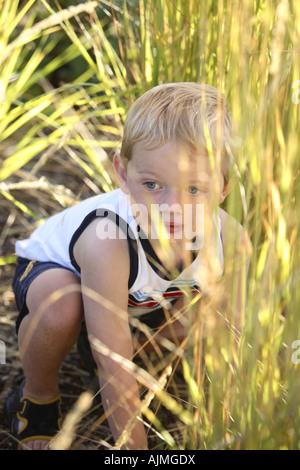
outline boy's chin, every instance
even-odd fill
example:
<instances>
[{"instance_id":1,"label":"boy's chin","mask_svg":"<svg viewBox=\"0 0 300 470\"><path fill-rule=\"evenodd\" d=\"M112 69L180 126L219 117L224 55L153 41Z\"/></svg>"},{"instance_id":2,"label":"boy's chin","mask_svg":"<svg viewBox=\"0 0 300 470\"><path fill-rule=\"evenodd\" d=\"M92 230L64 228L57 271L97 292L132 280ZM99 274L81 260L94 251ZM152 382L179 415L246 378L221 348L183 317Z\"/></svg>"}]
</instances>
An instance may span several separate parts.
<instances>
[{"instance_id":1,"label":"boy's chin","mask_svg":"<svg viewBox=\"0 0 300 470\"><path fill-rule=\"evenodd\" d=\"M169 237L163 238L160 239L162 243L166 242L166 244L168 244L172 247L180 248L184 251L188 251L189 250L193 251L197 251L202 248L203 244L203 237L196 237L194 236L190 238L182 237L178 237L178 234L170 234Z\"/></svg>"}]
</instances>

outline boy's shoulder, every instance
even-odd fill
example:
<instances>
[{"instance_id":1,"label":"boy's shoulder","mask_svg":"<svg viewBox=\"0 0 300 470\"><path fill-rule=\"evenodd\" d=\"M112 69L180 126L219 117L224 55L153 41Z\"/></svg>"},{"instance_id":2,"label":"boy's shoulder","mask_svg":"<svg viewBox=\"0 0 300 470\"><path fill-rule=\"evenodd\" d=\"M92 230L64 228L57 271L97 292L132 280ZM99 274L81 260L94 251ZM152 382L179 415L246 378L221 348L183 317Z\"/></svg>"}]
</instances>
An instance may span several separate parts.
<instances>
[{"instance_id":1,"label":"boy's shoulder","mask_svg":"<svg viewBox=\"0 0 300 470\"><path fill-rule=\"evenodd\" d=\"M219 214L221 225L221 227L222 239L225 240L228 233L228 230L234 230L240 233L243 229L242 225L232 216L225 211L224 209L220 208L219 209Z\"/></svg>"},{"instance_id":2,"label":"boy's shoulder","mask_svg":"<svg viewBox=\"0 0 300 470\"><path fill-rule=\"evenodd\" d=\"M114 264L116 260L121 264L123 263L127 264L128 252L127 239L120 238L116 232L116 226L113 221L105 218L96 218L86 227L74 245L74 256L76 261L81 268L84 259L84 261L90 260L92 263L97 262L102 265L105 270L108 266L108 262ZM117 236L113 236L115 232Z\"/></svg>"},{"instance_id":3,"label":"boy's shoulder","mask_svg":"<svg viewBox=\"0 0 300 470\"><path fill-rule=\"evenodd\" d=\"M219 214L221 225L221 232L223 244L235 242L239 248L242 244L246 246L248 252L251 252L251 247L252 247L249 235L248 235L247 231L234 217L229 214L223 209L219 208Z\"/></svg>"}]
</instances>

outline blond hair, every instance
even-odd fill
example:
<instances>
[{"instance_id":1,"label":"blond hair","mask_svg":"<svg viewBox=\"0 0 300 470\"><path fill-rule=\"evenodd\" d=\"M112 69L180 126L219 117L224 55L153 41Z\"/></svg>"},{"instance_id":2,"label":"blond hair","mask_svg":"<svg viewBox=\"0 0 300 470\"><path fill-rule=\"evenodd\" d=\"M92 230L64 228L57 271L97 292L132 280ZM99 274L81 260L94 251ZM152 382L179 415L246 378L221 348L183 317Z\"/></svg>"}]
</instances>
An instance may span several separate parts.
<instances>
[{"instance_id":1,"label":"blond hair","mask_svg":"<svg viewBox=\"0 0 300 470\"><path fill-rule=\"evenodd\" d=\"M143 141L146 148L156 148L165 143L171 141L186 145L193 154L209 154L210 147L214 155L219 155L222 174L227 180L229 168L230 152L231 119L229 108L223 95L213 86L189 82L181 82L179 83L168 83L154 87L137 99L130 109L126 119L121 149L121 157L125 164L131 159L133 147L135 143Z\"/></svg>"}]
</instances>

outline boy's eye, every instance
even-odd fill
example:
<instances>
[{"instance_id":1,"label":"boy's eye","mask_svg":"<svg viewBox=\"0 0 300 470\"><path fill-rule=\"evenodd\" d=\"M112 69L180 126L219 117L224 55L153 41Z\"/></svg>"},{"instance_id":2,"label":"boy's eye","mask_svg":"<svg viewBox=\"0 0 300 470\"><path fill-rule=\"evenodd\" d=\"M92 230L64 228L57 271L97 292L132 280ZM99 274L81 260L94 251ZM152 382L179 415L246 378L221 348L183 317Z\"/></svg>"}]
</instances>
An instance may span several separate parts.
<instances>
[{"instance_id":1,"label":"boy's eye","mask_svg":"<svg viewBox=\"0 0 300 470\"><path fill-rule=\"evenodd\" d=\"M189 193L194 195L198 193L199 192L198 188L194 186L190 186L188 189Z\"/></svg>"},{"instance_id":2,"label":"boy's eye","mask_svg":"<svg viewBox=\"0 0 300 470\"><path fill-rule=\"evenodd\" d=\"M151 181L147 182L143 184L148 188L146 189L152 190L156 190L160 188L160 185L158 183Z\"/></svg>"},{"instance_id":3,"label":"boy's eye","mask_svg":"<svg viewBox=\"0 0 300 470\"><path fill-rule=\"evenodd\" d=\"M208 191L208 189L203 187L204 188L200 187L201 188L194 186L189 186L187 190L190 194L194 195L201 194L206 194Z\"/></svg>"}]
</instances>

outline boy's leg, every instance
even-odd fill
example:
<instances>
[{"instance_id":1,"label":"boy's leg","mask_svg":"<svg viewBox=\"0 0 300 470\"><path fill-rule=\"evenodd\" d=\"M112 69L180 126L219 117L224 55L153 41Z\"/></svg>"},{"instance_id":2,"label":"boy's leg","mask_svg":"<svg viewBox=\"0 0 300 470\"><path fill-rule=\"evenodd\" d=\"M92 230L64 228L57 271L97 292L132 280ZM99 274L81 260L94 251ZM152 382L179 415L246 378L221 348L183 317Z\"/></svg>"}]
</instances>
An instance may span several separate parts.
<instances>
[{"instance_id":1,"label":"boy's leg","mask_svg":"<svg viewBox=\"0 0 300 470\"><path fill-rule=\"evenodd\" d=\"M26 379L22 395L27 395L37 400L49 400L58 394L58 370L63 360L77 340L83 319L82 297L80 290L80 280L70 271L63 269L51 269L39 275L31 284L27 293L26 301L29 312L23 319L20 325L18 335L20 355Z\"/></svg>"}]
</instances>

